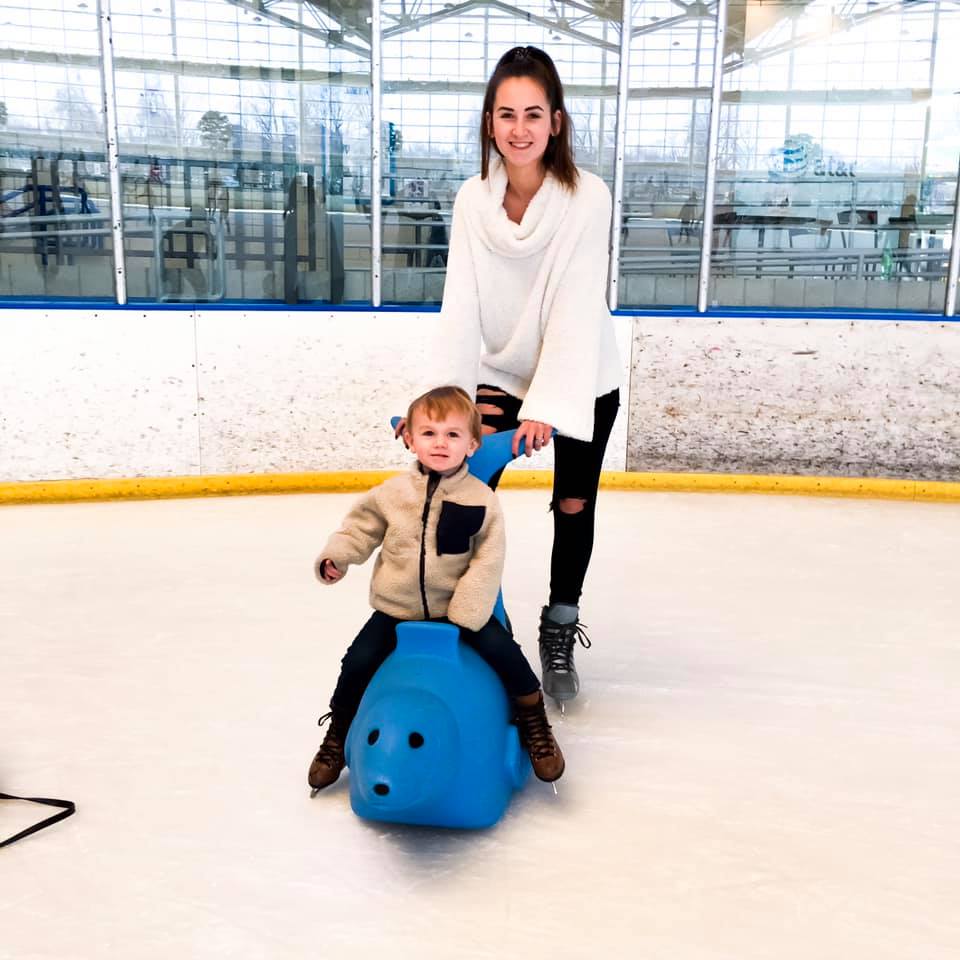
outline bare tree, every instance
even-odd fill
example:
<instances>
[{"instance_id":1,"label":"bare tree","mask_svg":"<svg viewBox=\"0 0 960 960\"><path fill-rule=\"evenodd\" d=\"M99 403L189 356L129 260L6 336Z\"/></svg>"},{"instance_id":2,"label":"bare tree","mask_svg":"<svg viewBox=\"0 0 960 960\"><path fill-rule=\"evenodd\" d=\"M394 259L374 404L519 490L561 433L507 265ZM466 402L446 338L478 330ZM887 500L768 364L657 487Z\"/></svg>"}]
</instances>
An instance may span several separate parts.
<instances>
[{"instance_id":1,"label":"bare tree","mask_svg":"<svg viewBox=\"0 0 960 960\"><path fill-rule=\"evenodd\" d=\"M102 129L101 112L93 104L88 96L87 88L80 83L72 81L57 89L52 115L47 117L47 128L58 132L97 133Z\"/></svg>"},{"instance_id":2,"label":"bare tree","mask_svg":"<svg viewBox=\"0 0 960 960\"><path fill-rule=\"evenodd\" d=\"M141 95L141 102L136 115L137 135L142 142L150 146L176 143L176 119L165 99L163 89L147 89Z\"/></svg>"},{"instance_id":3,"label":"bare tree","mask_svg":"<svg viewBox=\"0 0 960 960\"><path fill-rule=\"evenodd\" d=\"M291 142L295 144L300 134L295 103L291 96L290 84L261 82L257 91L251 91L245 95L243 103L243 120L245 130L252 128L258 136L258 147L265 152L272 152L273 148L278 145L283 149L289 149Z\"/></svg>"}]
</instances>

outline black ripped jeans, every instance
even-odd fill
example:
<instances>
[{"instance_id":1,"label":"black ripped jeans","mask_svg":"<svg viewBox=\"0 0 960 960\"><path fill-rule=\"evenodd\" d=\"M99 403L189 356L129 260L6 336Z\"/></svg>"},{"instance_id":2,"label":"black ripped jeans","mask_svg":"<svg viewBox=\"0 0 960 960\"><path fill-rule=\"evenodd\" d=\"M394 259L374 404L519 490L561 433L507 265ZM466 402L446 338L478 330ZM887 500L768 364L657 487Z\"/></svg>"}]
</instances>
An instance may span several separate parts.
<instances>
[{"instance_id":1,"label":"black ripped jeans","mask_svg":"<svg viewBox=\"0 0 960 960\"><path fill-rule=\"evenodd\" d=\"M578 605L593 549L597 495L603 458L620 405L618 389L595 399L594 434L590 443L559 435L554 436L555 462L553 491L551 503L554 525L554 538L551 558L550 603ZM523 401L490 385L480 384L477 391L492 391L493 395L478 392L477 403L497 407L502 413L482 413L483 425L494 427L497 432L513 429L519 426L518 413ZM558 503L565 499L585 500L584 508L576 513L563 513ZM490 484L495 490L503 471L492 477Z\"/></svg>"}]
</instances>

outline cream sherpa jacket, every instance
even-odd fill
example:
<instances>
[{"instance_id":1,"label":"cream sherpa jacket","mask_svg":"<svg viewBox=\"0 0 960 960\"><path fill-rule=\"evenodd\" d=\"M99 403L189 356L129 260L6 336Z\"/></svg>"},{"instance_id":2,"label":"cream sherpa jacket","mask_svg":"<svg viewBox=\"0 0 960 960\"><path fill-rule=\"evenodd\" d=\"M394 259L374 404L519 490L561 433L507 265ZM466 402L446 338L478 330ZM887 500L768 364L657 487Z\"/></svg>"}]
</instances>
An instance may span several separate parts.
<instances>
[{"instance_id":1,"label":"cream sherpa jacket","mask_svg":"<svg viewBox=\"0 0 960 960\"><path fill-rule=\"evenodd\" d=\"M518 224L511 222L502 204L508 180L501 160L493 157L486 181L476 176L464 183L455 200L442 308L432 342L426 376L419 378L424 389L447 383L460 385L472 396L478 382L490 384L524 400L518 417L550 423L563 435L586 441L592 440L595 399L621 386L621 370L612 320L606 303L611 197L606 184L596 175L581 170L578 188L569 192L549 173Z\"/></svg>"},{"instance_id":2,"label":"cream sherpa jacket","mask_svg":"<svg viewBox=\"0 0 960 960\"><path fill-rule=\"evenodd\" d=\"M451 477L432 476L437 488L430 493L429 477L416 461L407 473L387 480L361 497L329 540L315 565L316 576L322 581L320 566L328 558L344 573L351 565L363 563L380 545L370 584L370 603L376 610L403 620L446 618L474 632L489 622L500 587L505 553L505 536L502 512L494 491L468 472L466 463Z\"/></svg>"}]
</instances>

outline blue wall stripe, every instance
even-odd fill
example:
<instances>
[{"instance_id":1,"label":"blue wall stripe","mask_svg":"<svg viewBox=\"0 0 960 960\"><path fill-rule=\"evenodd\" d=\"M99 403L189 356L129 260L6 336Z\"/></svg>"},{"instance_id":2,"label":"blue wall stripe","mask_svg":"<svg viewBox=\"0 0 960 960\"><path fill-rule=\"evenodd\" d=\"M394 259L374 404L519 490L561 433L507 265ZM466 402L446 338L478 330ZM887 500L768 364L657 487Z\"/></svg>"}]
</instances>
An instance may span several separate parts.
<instances>
[{"instance_id":1,"label":"blue wall stripe","mask_svg":"<svg viewBox=\"0 0 960 960\"><path fill-rule=\"evenodd\" d=\"M282 301L242 300L207 302L162 302L135 299L124 305L105 299L45 298L0 298L0 310L73 310L80 309L92 311L115 310L132 312L181 311L313 312L390 313L436 313L441 309L438 303L387 303L375 309L367 302L352 302L340 304L317 302L287 304ZM700 315L693 306L664 306L613 310L614 316L637 317L679 317L799 319L833 319L840 320L954 323L960 322L960 317L947 317L940 313L927 313L849 308L820 309L746 307L716 307Z\"/></svg>"}]
</instances>

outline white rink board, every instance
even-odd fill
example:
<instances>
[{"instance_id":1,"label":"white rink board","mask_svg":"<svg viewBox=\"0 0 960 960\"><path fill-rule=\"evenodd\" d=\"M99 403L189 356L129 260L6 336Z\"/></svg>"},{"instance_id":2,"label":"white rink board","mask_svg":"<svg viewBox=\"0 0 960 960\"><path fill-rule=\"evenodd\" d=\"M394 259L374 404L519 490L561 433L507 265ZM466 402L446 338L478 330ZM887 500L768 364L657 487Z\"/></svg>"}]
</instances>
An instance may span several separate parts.
<instances>
[{"instance_id":1,"label":"white rink board","mask_svg":"<svg viewBox=\"0 0 960 960\"><path fill-rule=\"evenodd\" d=\"M335 311L81 311L0 311L0 481L401 469L408 457L388 426L390 416L404 413L418 386L427 339L435 334L439 314ZM626 468L627 396L633 327L630 318L615 319L623 371L622 410L606 453L605 470ZM520 468L552 469L552 449L516 465Z\"/></svg>"},{"instance_id":2,"label":"white rink board","mask_svg":"<svg viewBox=\"0 0 960 960\"><path fill-rule=\"evenodd\" d=\"M170 311L0 310L0 481L192 475L200 471L194 318L191 313Z\"/></svg>"},{"instance_id":3,"label":"white rink board","mask_svg":"<svg viewBox=\"0 0 960 960\"><path fill-rule=\"evenodd\" d=\"M628 470L651 471L885 477L955 481L960 477L960 322L845 321L837 319L770 318L644 317L636 319L630 409L631 428L627 454Z\"/></svg>"}]
</instances>

